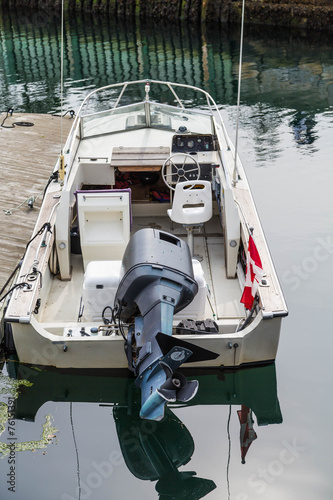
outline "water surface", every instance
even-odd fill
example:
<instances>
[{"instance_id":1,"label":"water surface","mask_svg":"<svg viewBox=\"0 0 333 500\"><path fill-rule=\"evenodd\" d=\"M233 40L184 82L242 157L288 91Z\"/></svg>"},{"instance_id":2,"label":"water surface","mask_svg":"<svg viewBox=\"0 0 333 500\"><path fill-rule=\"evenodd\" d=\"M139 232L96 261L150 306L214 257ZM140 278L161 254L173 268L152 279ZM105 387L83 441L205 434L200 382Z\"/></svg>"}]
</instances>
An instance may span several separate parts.
<instances>
[{"instance_id":1,"label":"water surface","mask_svg":"<svg viewBox=\"0 0 333 500\"><path fill-rule=\"evenodd\" d=\"M330 500L333 494L332 475L332 381L330 356L332 351L331 316L333 269L332 203L333 73L332 38L328 35L312 36L304 32L253 30L246 29L241 104L239 149L290 311L283 323L276 366L243 371L239 374L221 373L200 374L201 393L194 406L170 408L164 428L135 419L136 398L132 379L125 376L110 379L107 374L74 376L25 370L12 361L4 367L0 382L1 498L67 500L80 499L185 499L285 500L293 498ZM64 112L77 108L83 97L96 86L132 79L151 78L189 83L207 89L220 106L232 139L235 133L239 40L239 27L217 29L183 25L114 23L107 19L71 15L65 25ZM60 20L44 15L19 17L12 13L3 15L0 22L0 109L37 113L60 113ZM239 414L243 404L251 407L257 439L252 442L242 465ZM9 445L13 436L20 444L15 454L15 491L8 491L7 475L11 473ZM17 374L28 382L21 386L12 426L7 418L17 387Z\"/></svg>"}]
</instances>

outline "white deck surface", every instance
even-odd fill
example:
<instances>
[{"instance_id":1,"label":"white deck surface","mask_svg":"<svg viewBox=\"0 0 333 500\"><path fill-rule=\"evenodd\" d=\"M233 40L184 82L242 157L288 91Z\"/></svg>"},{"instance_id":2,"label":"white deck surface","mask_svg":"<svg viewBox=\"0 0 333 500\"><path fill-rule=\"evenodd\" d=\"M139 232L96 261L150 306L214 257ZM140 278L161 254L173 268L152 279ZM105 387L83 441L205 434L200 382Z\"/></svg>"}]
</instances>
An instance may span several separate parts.
<instances>
[{"instance_id":1,"label":"white deck surface","mask_svg":"<svg viewBox=\"0 0 333 500\"><path fill-rule=\"evenodd\" d=\"M241 291L238 279L226 279L225 271L224 246L222 235L218 231L220 226L218 216L214 216L201 230L201 233L195 235L194 242L194 252L201 262L207 284L211 293L210 299L206 301L206 318L238 320L244 316L244 309L240 303ZM72 279L68 281L60 281L56 276L53 280L46 304L42 311L41 321L47 323L57 323L76 322L78 317L83 287L83 264L81 255L72 255ZM145 227L152 227L173 233L186 240L186 233L183 227L177 224L172 224L168 217L156 217L153 222L145 217L135 217L133 221L132 233Z\"/></svg>"}]
</instances>

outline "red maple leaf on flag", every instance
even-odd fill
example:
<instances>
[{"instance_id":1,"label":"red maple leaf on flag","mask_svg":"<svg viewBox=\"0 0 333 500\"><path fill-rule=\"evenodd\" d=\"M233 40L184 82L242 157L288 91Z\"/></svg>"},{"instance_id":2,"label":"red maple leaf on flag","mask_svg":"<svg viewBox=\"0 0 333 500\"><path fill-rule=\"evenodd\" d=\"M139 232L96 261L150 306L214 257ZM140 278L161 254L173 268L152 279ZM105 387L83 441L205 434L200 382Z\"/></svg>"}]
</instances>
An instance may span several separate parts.
<instances>
[{"instance_id":1,"label":"red maple leaf on flag","mask_svg":"<svg viewBox=\"0 0 333 500\"><path fill-rule=\"evenodd\" d=\"M240 302L243 303L246 309L251 309L253 304L254 299L260 282L263 276L263 270L261 260L256 246L253 239L251 234L249 238L248 248L246 269L245 284L243 293Z\"/></svg>"}]
</instances>

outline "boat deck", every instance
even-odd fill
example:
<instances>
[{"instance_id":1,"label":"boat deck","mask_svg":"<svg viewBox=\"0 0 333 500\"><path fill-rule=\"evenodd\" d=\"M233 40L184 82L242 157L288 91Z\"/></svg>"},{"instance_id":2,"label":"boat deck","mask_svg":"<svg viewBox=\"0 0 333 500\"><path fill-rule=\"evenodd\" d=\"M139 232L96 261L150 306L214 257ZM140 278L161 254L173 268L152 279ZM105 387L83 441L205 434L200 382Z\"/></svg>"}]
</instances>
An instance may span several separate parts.
<instances>
[{"instance_id":1,"label":"boat deck","mask_svg":"<svg viewBox=\"0 0 333 500\"><path fill-rule=\"evenodd\" d=\"M240 319L244 317L244 310L242 304L240 304L241 290L238 279L227 279L225 271L224 246L223 236L220 231L219 217L216 215L202 227L201 232L194 236L194 255L201 263L208 288L210 292L207 296L205 313L207 318L218 320L220 329L223 333L234 332ZM70 281L61 281L54 276L46 304L41 313L40 321L47 324L58 323L60 319L62 324L77 321L79 313L82 294L78 293L78 290L83 290L84 275L83 270L83 261L81 255L72 255L72 277ZM186 240L186 234L183 227L177 224L172 224L169 217L154 217L154 222L149 217L133 217L132 233L146 227L151 227L173 233L179 237ZM175 317L175 323L180 322Z\"/></svg>"}]
</instances>

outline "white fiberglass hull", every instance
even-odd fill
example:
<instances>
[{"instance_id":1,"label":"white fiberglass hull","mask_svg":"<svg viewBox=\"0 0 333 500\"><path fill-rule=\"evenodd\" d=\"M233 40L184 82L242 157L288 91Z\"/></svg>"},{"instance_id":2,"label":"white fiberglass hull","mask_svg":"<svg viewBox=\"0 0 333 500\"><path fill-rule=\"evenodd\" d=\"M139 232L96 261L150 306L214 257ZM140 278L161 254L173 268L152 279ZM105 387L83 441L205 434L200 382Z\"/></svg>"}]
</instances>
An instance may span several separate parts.
<instances>
[{"instance_id":1,"label":"white fiberglass hull","mask_svg":"<svg viewBox=\"0 0 333 500\"><path fill-rule=\"evenodd\" d=\"M118 369L127 368L128 364L124 348L124 342L122 336L103 336L92 338L76 338L59 339L58 335L51 334L41 327L36 321L32 320L31 324L22 324L16 323L12 324L13 334L18 356L22 363L32 364L44 366L53 366L57 368ZM182 335L177 337L186 341L220 354L215 360L204 361L196 363L186 363L185 367L231 367L252 364L268 363L275 360L279 341L281 318L262 320L259 315L254 322L243 331L230 335L213 334L195 335Z\"/></svg>"}]
</instances>

